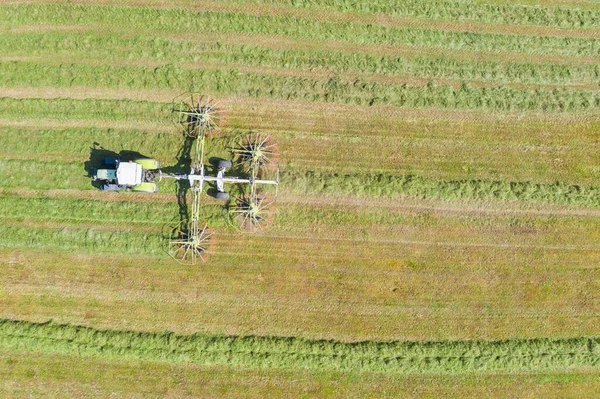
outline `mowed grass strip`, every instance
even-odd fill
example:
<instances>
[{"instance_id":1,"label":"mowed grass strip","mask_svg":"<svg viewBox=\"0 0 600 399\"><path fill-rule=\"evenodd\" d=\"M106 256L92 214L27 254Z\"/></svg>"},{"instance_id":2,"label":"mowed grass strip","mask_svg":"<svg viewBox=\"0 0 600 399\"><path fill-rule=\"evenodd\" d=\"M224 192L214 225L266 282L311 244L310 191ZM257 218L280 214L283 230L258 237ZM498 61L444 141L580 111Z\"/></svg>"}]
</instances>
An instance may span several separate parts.
<instances>
[{"instance_id":1,"label":"mowed grass strip","mask_svg":"<svg viewBox=\"0 0 600 399\"><path fill-rule=\"evenodd\" d=\"M475 178L520 181L529 180L547 183L562 181L569 184L598 185L595 135L599 128L598 123L575 123L567 125L545 124L530 126L525 123L438 123L416 120L391 124L388 138L366 127L356 126L344 131L344 126L337 126L338 132L292 131L284 130L263 121L263 134L268 134L278 144L283 170L310 170L332 174L336 173L349 174L368 169L373 173L410 174L443 180L448 178L471 179ZM105 121L79 120L80 128L41 128L42 120L33 120L0 127L0 159L9 160L73 163L81 162L84 173L100 165L102 158L135 152L158 159L166 172L186 172L193 154L180 154L185 142L181 132L174 124L164 131L159 120L156 126L121 128L121 124ZM234 160L231 149L237 147L253 130L251 124L243 120L243 115L231 115L234 119L221 135L207 142L207 155ZM541 136L552 134L552 137L540 144ZM165 189L173 185L165 180ZM62 144L67 141L71 144L67 148ZM69 121L61 125L72 126ZM570 144L569 150L565 144L568 140ZM21 117L28 117L24 112Z\"/></svg>"},{"instance_id":2,"label":"mowed grass strip","mask_svg":"<svg viewBox=\"0 0 600 399\"><path fill-rule=\"evenodd\" d=\"M600 11L593 2L586 3L580 2L573 6L562 4L558 7L522 4L516 4L504 1L496 2L492 1L456 0L444 1L422 0L414 0L404 1L399 4L392 4L387 0L365 1L350 3L343 0L311 0L299 2L291 0L254 0L253 3L282 5L300 8L323 10L333 10L353 14L357 13L389 15L427 19L440 19L454 21L474 21L498 24L519 25L531 25L582 28L599 28Z\"/></svg>"},{"instance_id":3,"label":"mowed grass strip","mask_svg":"<svg viewBox=\"0 0 600 399\"><path fill-rule=\"evenodd\" d=\"M290 168L281 173L280 189L295 194L315 194L348 195L370 197L385 197L406 196L425 199L465 200L521 201L535 203L568 205L595 208L600 207L599 187L573 185L557 182L552 184L531 182L516 182L480 179L448 180L441 180L410 174L378 173L357 172L352 174L324 173ZM38 190L66 189L85 190L94 190L90 179L81 163L42 162L31 160L2 160L0 164L0 188L9 189L17 189L22 188ZM161 187L165 193L176 193L176 187L174 183L165 182Z\"/></svg>"},{"instance_id":4,"label":"mowed grass strip","mask_svg":"<svg viewBox=\"0 0 600 399\"><path fill-rule=\"evenodd\" d=\"M231 155L225 148L232 148L255 127L267 131L280 146L283 170L303 184L290 188L297 193L310 177L300 177L298 173L314 172L318 175L336 175L333 180L341 181L369 169L374 178L379 179L407 176L445 181L455 177L461 186L472 180L481 180L472 187L493 182L522 182L550 184L560 181L569 186L594 187L598 184L595 143L598 129L597 122L563 123L544 122L540 119L486 122L482 121L432 122L421 118L402 120L402 114L386 117L376 108L374 112L347 116L317 110L271 110L267 102L250 113L245 106L233 104L223 136L210 140L209 152L228 159ZM160 159L165 167L172 167L179 162L175 159L183 143L183 138L174 124L170 104L113 100L27 99L20 100L4 98L3 118L26 118L18 125L33 126L25 128L3 127L0 132L4 161L2 186L17 188L66 189L92 189L85 166L95 141L108 152L135 151ZM53 118L59 126L62 120L71 117L85 124L103 126L114 124L117 128L40 129L34 117L41 109L48 110L43 115ZM142 129L118 128L120 122L144 124L146 114L158 118L155 124ZM349 187L359 193L375 193L368 187L364 189L353 184ZM405 192L392 187L381 192L385 195L401 194ZM161 191L172 192L172 182L166 181L161 184ZM521 199L522 195L506 194L506 198ZM72 142L68 148L58 144L64 140ZM41 160L49 162L45 168L35 163ZM470 198L486 198L485 194L476 194ZM494 197L503 198L502 189ZM328 192L335 193L337 189L331 186ZM42 175L50 167L52 174ZM364 183L364 178L357 178L357 183ZM354 112L351 108L340 112ZM578 198L572 203L582 203Z\"/></svg>"},{"instance_id":5,"label":"mowed grass strip","mask_svg":"<svg viewBox=\"0 0 600 399\"><path fill-rule=\"evenodd\" d=\"M378 197L408 196L425 199L517 201L583 206L596 208L600 205L597 187L573 186L562 183L548 184L529 182L511 182L487 180L470 180L442 181L414 175L402 175L375 173L370 174L362 173L340 175L288 170L281 177L281 189L295 194L336 194ZM68 163L10 160L0 162L0 175L3 179L0 187L7 189L23 188L44 190L61 189L94 190L89 177L83 171L81 163ZM175 192L175 184L165 185L163 192ZM53 174L49 176L47 170L52 170Z\"/></svg>"},{"instance_id":6,"label":"mowed grass strip","mask_svg":"<svg viewBox=\"0 0 600 399\"><path fill-rule=\"evenodd\" d=\"M238 64L243 65L317 71L326 71L331 74L343 73L380 74L387 76L400 76L427 79L445 79L472 80L498 83L549 84L571 85L578 84L597 84L599 69L598 65L484 61L474 60L454 60L440 57L434 58L380 55L374 55L362 52L346 52L316 49L311 51L292 49L283 50L249 45L236 45L218 42L203 42L155 37L128 38L109 32L82 35L65 32L51 32L42 34L7 34L0 47L4 57L16 56L43 57L44 64L55 58L64 62L66 57L75 61L83 56L85 60L95 60L100 64L108 62L147 62L190 63L198 64L219 62L225 65Z\"/></svg>"},{"instance_id":7,"label":"mowed grass strip","mask_svg":"<svg viewBox=\"0 0 600 399\"><path fill-rule=\"evenodd\" d=\"M529 117L505 116L496 118L479 113L471 114L454 111L448 114L434 113L443 120L433 120L423 112L385 107L370 107L289 101L283 106L272 100L246 98L240 102L225 96L224 101L228 122L221 137L211 139L207 144L214 156L232 157L224 148L233 147L252 130L270 134L279 145L283 169L292 168L330 173L354 174L357 169L369 169L376 173L411 174L439 179L482 179L552 183L560 181L573 185L598 186L597 138L600 127L596 120L582 121L570 114L534 115ZM95 141L109 151L133 150L158 159L166 166L173 166L183 140L168 103L124 100L72 99L0 98L0 141L3 159L85 162ZM170 101L175 95L158 92L146 96ZM72 142L70 147L56 146L64 137ZM131 91L130 95L137 93L143 98L144 91ZM66 96L73 95L74 91L61 93ZM44 117L37 119L41 109Z\"/></svg>"},{"instance_id":8,"label":"mowed grass strip","mask_svg":"<svg viewBox=\"0 0 600 399\"><path fill-rule=\"evenodd\" d=\"M0 250L6 271L1 276L3 290L0 299L3 318L41 320L52 318L61 322L90 325L111 329L168 330L184 333L204 332L212 334L295 336L344 340L399 340L498 339L547 336L570 337L593 335L600 320L600 310L597 306L599 252L530 248L382 244L372 241L348 241L250 236L226 238L219 234L216 249L209 262L191 267L182 267L168 258L134 250L125 253L119 243L111 254L68 253L63 249L58 252L47 246L36 251L30 248Z\"/></svg>"},{"instance_id":9,"label":"mowed grass strip","mask_svg":"<svg viewBox=\"0 0 600 399\"><path fill-rule=\"evenodd\" d=\"M165 234L155 233L143 233L114 230L108 230L97 227L82 228L75 226L65 225L61 228L43 229L27 226L18 223L16 227L4 225L0 233L1 239L0 247L7 248L23 248L38 249L51 248L68 252L85 252L112 253L116 252L130 255L143 254L152 256L165 257L167 244L165 240Z\"/></svg>"},{"instance_id":10,"label":"mowed grass strip","mask_svg":"<svg viewBox=\"0 0 600 399\"><path fill-rule=\"evenodd\" d=\"M542 4L532 0L525 0L516 5L504 0L489 0L485 2L473 0L408 2L392 6L385 1L371 2L356 2L351 5L343 1L328 1L318 0L299 3L291 0L269 0L223 1L218 4L184 0L177 0L170 3L170 8L183 8L195 10L199 8L222 12L244 12L261 15L287 15L333 21L355 21L366 23L389 25L394 23L401 24L413 20L427 20L431 23L440 22L446 27L449 21L459 21L468 26L473 26L473 22L482 25L491 25L524 27L566 29L591 30L595 25L595 18L599 10L592 0L567 1L563 0L546 1ZM133 1L112 1L78 0L73 4L140 7L140 3ZM145 0L143 4L148 8L166 8L159 0ZM46 0L27 0L18 4L30 3L34 4L53 3Z\"/></svg>"},{"instance_id":11,"label":"mowed grass strip","mask_svg":"<svg viewBox=\"0 0 600 399\"><path fill-rule=\"evenodd\" d=\"M104 205L100 200L88 202L97 214L109 209L107 220L93 228L79 228L69 223L60 229L35 227L45 222L43 214L59 201L28 201L32 209L6 213L14 218L27 217L20 223L4 224L8 237L1 242L20 251L5 252L2 303L10 317L23 318L55 317L65 321L122 328L122 319L142 329L147 322L159 328L255 333L329 337L345 337L349 339L407 337L414 339L531 336L531 332L565 336L594 333L599 313L594 304L598 286L596 265L600 259L600 248L596 245L600 230L595 216L465 214L461 212L402 210L358 207L281 206L274 225L264 233L247 234L228 233L222 226L217 231L215 252L208 263L185 269L175 264L162 251L166 243L159 233L124 232L118 221L139 214L134 204ZM143 257L144 261L133 265L127 256ZM55 250L62 250L56 262L51 259ZM159 316L154 312L158 305L163 310ZM44 256L30 252L37 247ZM70 208L69 200L60 209ZM153 215L143 213L139 220ZM142 202L139 210L149 209ZM136 314L135 320L125 315Z\"/></svg>"},{"instance_id":12,"label":"mowed grass strip","mask_svg":"<svg viewBox=\"0 0 600 399\"><path fill-rule=\"evenodd\" d=\"M88 99L54 98L49 99L39 98L16 99L9 97L1 97L0 101L2 105L0 113L1 117L15 121L26 117L32 121L48 118L63 121L79 120L90 121L93 127L93 121L131 121L142 122L149 119L157 126L164 127L168 125L175 131L174 127L171 101L158 102L146 101L134 101L122 99ZM171 100L175 97L169 96Z\"/></svg>"},{"instance_id":13,"label":"mowed grass strip","mask_svg":"<svg viewBox=\"0 0 600 399\"><path fill-rule=\"evenodd\" d=\"M171 131L154 131L154 129L107 129L90 127L80 128L52 129L0 127L0 151L4 159L11 159L28 158L40 160L51 160L69 162L84 161L90 161L90 156L94 157L95 166L89 163L88 167L101 167L100 163L104 157L108 158L115 157L122 151L127 154L139 153L159 160L162 167L173 167L178 163L177 155L184 142L182 131L173 124ZM190 161L189 157L182 162Z\"/></svg>"},{"instance_id":14,"label":"mowed grass strip","mask_svg":"<svg viewBox=\"0 0 600 399\"><path fill-rule=\"evenodd\" d=\"M394 201L381 201L379 206L308 205L288 203L276 212L276 217L265 238L272 238L275 242L293 236L300 242L310 244L310 240L325 240L327 246L336 246L335 241L348 241L339 245L345 246L353 241L368 241L385 243L400 245L407 243L448 246L480 246L518 248L552 247L557 249L572 250L586 249L600 251L600 246L596 246L600 233L600 225L595 221L593 212L590 216L574 215L510 214L499 213L486 215L459 211L453 213L443 209L430 211L408 208L394 207ZM118 232L126 224L145 226L146 231L160 233L166 225L173 224L185 209L180 208L174 197L172 202L155 202L103 201L101 194L95 200L85 199L41 197L18 197L8 195L0 197L0 217L8 227L18 227L20 221L25 224L53 222L82 230L80 225L93 225L107 231L113 225ZM219 227L226 241L235 241L235 220L229 215L225 204L208 202L200 207L198 217L213 227ZM326 256L343 255L332 249ZM100 248L105 235L96 237ZM34 234L41 235L45 234L38 229ZM380 248L380 255L389 252ZM274 249L281 244L273 242ZM31 241L28 235L23 241ZM435 234L439 230L444 234ZM302 244L297 249L302 251ZM290 252L296 249L292 246Z\"/></svg>"},{"instance_id":15,"label":"mowed grass strip","mask_svg":"<svg viewBox=\"0 0 600 399\"><path fill-rule=\"evenodd\" d=\"M194 363L200 365L218 365L254 369L295 369L373 372L392 374L434 373L507 372L595 369L600 366L599 339L593 338L519 340L495 341L415 342L368 342L346 343L331 341L313 341L296 338L270 337L210 336L199 334L184 336L171 333L152 333L129 331L111 331L75 326L46 323L42 324L4 319L0 323L0 348L6 351L20 351L83 355L111 359L165 361L175 363Z\"/></svg>"},{"instance_id":16,"label":"mowed grass strip","mask_svg":"<svg viewBox=\"0 0 600 399\"><path fill-rule=\"evenodd\" d=\"M214 398L282 398L312 396L327 398L358 398L373 397L396 398L412 398L416 395L423 396L450 396L492 398L508 395L546 397L562 395L572 398L588 398L600 394L596 382L599 374L592 372L578 374L554 372L512 375L477 374L469 375L384 375L372 373L351 373L301 370L245 370L228 367L202 367L192 364L171 364L163 362L131 360L106 360L87 356L83 363L81 356L22 352L1 352L0 357L0 378L5 382L0 388L0 394L5 395L50 397L60 391L74 397L120 395L131 397L153 396L158 392L171 396L204 396Z\"/></svg>"},{"instance_id":17,"label":"mowed grass strip","mask_svg":"<svg viewBox=\"0 0 600 399\"><path fill-rule=\"evenodd\" d=\"M479 51L513 51L537 54L551 53L566 55L600 56L600 39L594 39L562 37L545 37L455 32L418 28L399 28L367 24L363 25L344 22L339 23L282 16L260 16L236 13L198 12L182 9L157 9L102 7L71 5L67 7L56 5L24 5L22 6L5 6L1 21L7 28L35 24L105 26L127 26L134 27L142 32L184 33L189 32L234 32L276 34L308 38L334 40L344 40L361 43L404 45L419 47L478 50Z\"/></svg>"},{"instance_id":18,"label":"mowed grass strip","mask_svg":"<svg viewBox=\"0 0 600 399\"><path fill-rule=\"evenodd\" d=\"M334 102L372 106L377 105L392 105L396 107L417 107L457 109L480 109L503 112L512 111L569 112L592 110L600 108L600 96L596 91L559 89L547 90L514 89L506 87L486 88L473 87L465 83L458 88L428 84L424 86L392 85L362 81L346 82L337 77L324 81L305 78L244 73L234 70L188 70L169 64L158 68L112 66L64 65L43 65L27 62L9 62L0 65L0 75L3 79L4 87L95 87L151 89L166 89L175 85L189 90L285 100L298 99L320 102Z\"/></svg>"}]
</instances>

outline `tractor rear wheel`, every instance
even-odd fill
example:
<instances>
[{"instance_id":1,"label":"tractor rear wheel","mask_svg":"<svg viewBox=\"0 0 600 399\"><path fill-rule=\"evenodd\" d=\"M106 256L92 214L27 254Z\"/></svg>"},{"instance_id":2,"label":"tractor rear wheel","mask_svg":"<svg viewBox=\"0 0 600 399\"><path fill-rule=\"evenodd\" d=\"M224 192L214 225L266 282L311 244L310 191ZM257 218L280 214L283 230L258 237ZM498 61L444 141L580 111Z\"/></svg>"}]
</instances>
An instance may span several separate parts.
<instances>
[{"instance_id":1,"label":"tractor rear wheel","mask_svg":"<svg viewBox=\"0 0 600 399\"><path fill-rule=\"evenodd\" d=\"M159 169L160 167L160 162L154 159L150 158L139 158L134 160L134 162L140 165L145 169L148 170L152 170Z\"/></svg>"},{"instance_id":2,"label":"tractor rear wheel","mask_svg":"<svg viewBox=\"0 0 600 399\"><path fill-rule=\"evenodd\" d=\"M140 184L136 185L131 188L131 191L136 192L153 193L157 193L158 191L158 186L156 183L150 182L145 182Z\"/></svg>"},{"instance_id":3,"label":"tractor rear wheel","mask_svg":"<svg viewBox=\"0 0 600 399\"><path fill-rule=\"evenodd\" d=\"M232 163L231 161L223 160L219 160L217 164L217 167L220 169L228 169L232 167Z\"/></svg>"}]
</instances>

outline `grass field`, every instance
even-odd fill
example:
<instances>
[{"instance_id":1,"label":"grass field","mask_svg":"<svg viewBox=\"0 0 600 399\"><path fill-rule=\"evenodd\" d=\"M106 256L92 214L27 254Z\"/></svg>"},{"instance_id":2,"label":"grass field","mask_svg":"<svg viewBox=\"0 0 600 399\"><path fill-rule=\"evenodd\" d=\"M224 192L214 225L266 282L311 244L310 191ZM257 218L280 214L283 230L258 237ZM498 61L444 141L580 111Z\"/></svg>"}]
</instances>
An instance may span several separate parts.
<instances>
[{"instance_id":1,"label":"grass field","mask_svg":"<svg viewBox=\"0 0 600 399\"><path fill-rule=\"evenodd\" d=\"M600 4L591 0L459 0L359 1L333 0L117 1L76 0L69 2L0 0L0 367L0 395L22 397L106 396L303 397L595 397L600 395L600 157ZM216 230L214 252L206 263L184 268L165 255L165 228L179 218L176 183L163 181L158 195L98 192L89 181L90 154L94 146L113 152L134 151L159 159L166 168L176 166L183 139L171 116L171 99L185 92L206 92L223 103L228 122L220 136L207 141L208 156L232 157L226 150L250 132L266 132L279 144L281 171L277 215L268 230L251 233L237 230L222 203L205 196L199 214Z\"/></svg>"}]
</instances>

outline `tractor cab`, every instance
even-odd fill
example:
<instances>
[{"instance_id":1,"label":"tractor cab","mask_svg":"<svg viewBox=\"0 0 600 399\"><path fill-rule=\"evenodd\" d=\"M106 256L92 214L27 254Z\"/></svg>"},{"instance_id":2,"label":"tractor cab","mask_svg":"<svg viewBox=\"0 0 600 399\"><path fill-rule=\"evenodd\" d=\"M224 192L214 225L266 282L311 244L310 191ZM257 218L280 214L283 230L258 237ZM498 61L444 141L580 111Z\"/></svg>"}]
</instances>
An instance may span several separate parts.
<instances>
[{"instance_id":1,"label":"tractor cab","mask_svg":"<svg viewBox=\"0 0 600 399\"><path fill-rule=\"evenodd\" d=\"M148 158L137 159L130 161L123 161L113 158L105 158L102 164L103 168L93 170L93 180L100 182L99 189L105 191L113 191L130 190L134 192L139 192L154 193L158 192L158 187L156 180L161 178L160 163L156 160Z\"/></svg>"},{"instance_id":2,"label":"tractor cab","mask_svg":"<svg viewBox=\"0 0 600 399\"><path fill-rule=\"evenodd\" d=\"M131 186L135 186L142 183L143 179L143 169L141 165L137 163L131 162L119 162L117 168L115 172L117 184L122 185Z\"/></svg>"}]
</instances>

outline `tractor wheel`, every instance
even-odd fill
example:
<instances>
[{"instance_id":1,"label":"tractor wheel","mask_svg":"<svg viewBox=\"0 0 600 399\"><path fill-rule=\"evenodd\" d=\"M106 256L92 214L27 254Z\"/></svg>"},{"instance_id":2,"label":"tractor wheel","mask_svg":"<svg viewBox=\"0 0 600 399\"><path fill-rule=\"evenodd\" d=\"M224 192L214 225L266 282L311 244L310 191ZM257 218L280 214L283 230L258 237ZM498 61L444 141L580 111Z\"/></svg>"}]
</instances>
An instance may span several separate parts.
<instances>
[{"instance_id":1,"label":"tractor wheel","mask_svg":"<svg viewBox=\"0 0 600 399\"><path fill-rule=\"evenodd\" d=\"M212 197L219 200L223 200L225 201L229 200L230 196L230 194L226 192L222 192L217 190L213 188L209 189L207 194Z\"/></svg>"},{"instance_id":2,"label":"tractor wheel","mask_svg":"<svg viewBox=\"0 0 600 399\"><path fill-rule=\"evenodd\" d=\"M217 167L220 169L228 169L232 167L232 163L231 161L223 160L219 160L217 164Z\"/></svg>"},{"instance_id":3,"label":"tractor wheel","mask_svg":"<svg viewBox=\"0 0 600 399\"><path fill-rule=\"evenodd\" d=\"M223 200L225 201L229 200L230 196L230 194L226 192L217 192L215 196L215 198L219 200Z\"/></svg>"},{"instance_id":4,"label":"tractor wheel","mask_svg":"<svg viewBox=\"0 0 600 399\"><path fill-rule=\"evenodd\" d=\"M130 191L136 192L153 193L157 193L158 191L158 186L156 183L150 182L145 182L138 185L133 186Z\"/></svg>"},{"instance_id":5,"label":"tractor wheel","mask_svg":"<svg viewBox=\"0 0 600 399\"><path fill-rule=\"evenodd\" d=\"M145 169L148 170L152 170L159 169L160 167L160 162L154 159L148 158L138 158L140 159L135 159L134 162L140 165Z\"/></svg>"},{"instance_id":6,"label":"tractor wheel","mask_svg":"<svg viewBox=\"0 0 600 399\"><path fill-rule=\"evenodd\" d=\"M99 189L102 191L119 191L123 189L121 185L115 184L106 183L101 185L100 184Z\"/></svg>"}]
</instances>

